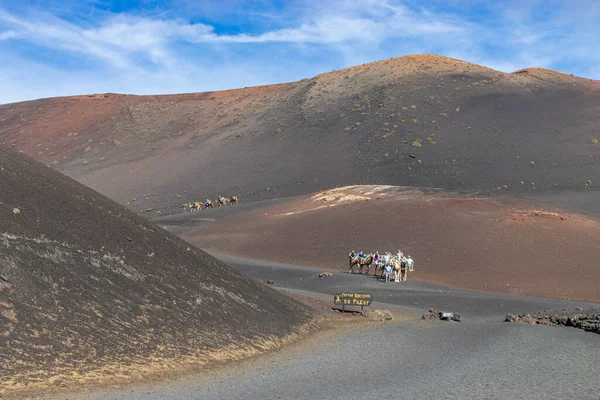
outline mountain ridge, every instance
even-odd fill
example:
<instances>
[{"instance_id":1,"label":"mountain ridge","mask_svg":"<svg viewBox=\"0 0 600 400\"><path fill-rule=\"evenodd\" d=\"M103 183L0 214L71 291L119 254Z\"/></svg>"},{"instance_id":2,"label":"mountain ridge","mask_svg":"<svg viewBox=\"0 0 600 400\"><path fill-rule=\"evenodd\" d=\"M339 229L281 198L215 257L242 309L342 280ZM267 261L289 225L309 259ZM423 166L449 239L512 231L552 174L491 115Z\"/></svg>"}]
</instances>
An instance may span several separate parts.
<instances>
[{"instance_id":1,"label":"mountain ridge","mask_svg":"<svg viewBox=\"0 0 600 400\"><path fill-rule=\"evenodd\" d=\"M595 190L595 182L600 180L596 126L599 122L600 96L594 81L536 67L508 74L455 59L432 55L416 55L395 58L322 74L302 81L214 92L154 96L96 95L49 99L0 106L0 142L19 149L137 211L176 212L182 203L224 195L240 194L243 201L303 194L354 183L428 187L521 196L543 192Z\"/></svg>"}]
</instances>

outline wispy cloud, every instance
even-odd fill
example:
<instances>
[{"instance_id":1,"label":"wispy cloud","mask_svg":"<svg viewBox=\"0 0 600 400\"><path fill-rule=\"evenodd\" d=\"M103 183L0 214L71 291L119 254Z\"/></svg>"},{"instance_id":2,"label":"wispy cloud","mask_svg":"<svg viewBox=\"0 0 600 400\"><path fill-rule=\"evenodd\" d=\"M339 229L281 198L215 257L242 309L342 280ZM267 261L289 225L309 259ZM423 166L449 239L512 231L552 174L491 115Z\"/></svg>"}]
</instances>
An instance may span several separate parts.
<instances>
[{"instance_id":1,"label":"wispy cloud","mask_svg":"<svg viewBox=\"0 0 600 400\"><path fill-rule=\"evenodd\" d=\"M10 39L18 37L17 36L17 34L13 31L3 31L5 32L0 32L0 40L6 40Z\"/></svg>"},{"instance_id":2,"label":"wispy cloud","mask_svg":"<svg viewBox=\"0 0 600 400\"><path fill-rule=\"evenodd\" d=\"M56 3L56 12L44 11L39 7L0 9L0 55L5 61L0 67L0 103L37 97L35 87L40 86L39 96L111 91L140 93L208 90L292 80L352 64L411 53L436 53L464 59L507 71L534 65L560 69L597 78L600 53L598 48L600 5L595 1L545 2L522 0L489 5L485 2L464 3L453 8L438 0L427 3L395 0L334 0L325 3L312 0L278 3L231 0L223 4L221 13L217 2L197 2L174 0L177 6L139 12L139 7L108 11L103 3L93 0L84 8L74 5L70 15L67 1ZM47 82L29 75L41 68L46 69ZM195 10L195 20L177 12L178 8Z\"/></svg>"}]
</instances>

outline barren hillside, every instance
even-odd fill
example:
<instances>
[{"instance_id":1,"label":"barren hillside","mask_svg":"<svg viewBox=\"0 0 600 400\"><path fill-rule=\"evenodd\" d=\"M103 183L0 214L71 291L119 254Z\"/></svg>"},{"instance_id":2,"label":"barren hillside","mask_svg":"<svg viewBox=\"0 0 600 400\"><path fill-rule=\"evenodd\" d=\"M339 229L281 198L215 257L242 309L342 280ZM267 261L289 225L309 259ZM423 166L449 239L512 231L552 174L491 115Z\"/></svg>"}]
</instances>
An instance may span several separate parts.
<instances>
[{"instance_id":1,"label":"barren hillside","mask_svg":"<svg viewBox=\"0 0 600 400\"><path fill-rule=\"evenodd\" d=\"M401 57L333 72L292 83L217 92L163 96L129 96L109 94L47 99L0 106L0 141L25 152L136 211L176 209L184 202L222 195L240 194L244 201L310 193L322 189L357 183L429 187L513 196L597 192L600 175L600 131L600 91L596 82L544 69L530 69L507 74L457 60L431 55Z\"/></svg>"},{"instance_id":2,"label":"barren hillside","mask_svg":"<svg viewBox=\"0 0 600 400\"><path fill-rule=\"evenodd\" d=\"M205 367L215 363L244 357L277 347L298 335L311 316L290 299L235 272L220 262L94 191L19 153L0 147L0 395L26 389L100 382L109 379L135 379L149 374L175 371L189 366Z\"/></svg>"}]
</instances>

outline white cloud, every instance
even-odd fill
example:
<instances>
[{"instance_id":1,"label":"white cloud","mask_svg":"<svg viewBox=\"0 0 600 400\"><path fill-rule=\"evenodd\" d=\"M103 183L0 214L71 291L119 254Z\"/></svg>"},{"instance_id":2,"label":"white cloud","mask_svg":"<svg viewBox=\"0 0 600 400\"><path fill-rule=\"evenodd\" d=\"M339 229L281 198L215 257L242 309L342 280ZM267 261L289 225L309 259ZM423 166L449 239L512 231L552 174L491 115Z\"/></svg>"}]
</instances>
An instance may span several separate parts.
<instances>
[{"instance_id":1,"label":"white cloud","mask_svg":"<svg viewBox=\"0 0 600 400\"><path fill-rule=\"evenodd\" d=\"M0 102L52 95L107 91L141 93L209 90L293 80L329 70L410 53L437 53L481 64L507 72L528 66L540 66L560 69L564 67L599 78L600 52L598 48L600 5L593 3L582 13L583 1L572 13L565 2L562 7L543 6L545 2L523 0L492 5L489 13L472 17L470 3L455 11L435 9L437 2L425 3L408 0L333 0L326 2L296 0L282 9L267 5L264 9L252 8L247 15L269 14L269 23L235 34L225 33L209 24L180 19L173 13L142 15L99 13L94 19L60 18L47 12L17 13L0 9L0 39L4 43L0 51L3 62L0 67ZM58 57L42 65L35 59L20 53L17 43L38 47ZM237 8L246 10L242 0L232 0L227 14L242 18ZM61 59L69 59L69 67L61 66ZM218 8L210 7L211 14L218 14ZM33 70L37 75L35 79L29 75ZM543 14L537 10L545 7Z\"/></svg>"},{"instance_id":2,"label":"white cloud","mask_svg":"<svg viewBox=\"0 0 600 400\"><path fill-rule=\"evenodd\" d=\"M316 12L309 21L296 27L273 30L253 35L243 33L232 35L215 33L212 26L200 23L193 24L177 19L165 20L117 15L102 21L100 26L91 28L81 27L48 14L36 14L31 18L16 16L0 9L0 22L9 26L22 37L35 43L48 47L83 53L110 62L119 67L127 66L132 53L144 53L157 63L169 53L168 48L171 43L179 41L196 44L249 44L274 43L317 44L321 45L356 42L365 43L377 43L387 38L461 33L465 28L446 19L437 18L433 14L422 12L413 12L404 7L391 5L387 2L374 2L368 7L361 7L362 16L358 16L358 8L350 8L343 14L338 15L331 12L323 14Z\"/></svg>"}]
</instances>

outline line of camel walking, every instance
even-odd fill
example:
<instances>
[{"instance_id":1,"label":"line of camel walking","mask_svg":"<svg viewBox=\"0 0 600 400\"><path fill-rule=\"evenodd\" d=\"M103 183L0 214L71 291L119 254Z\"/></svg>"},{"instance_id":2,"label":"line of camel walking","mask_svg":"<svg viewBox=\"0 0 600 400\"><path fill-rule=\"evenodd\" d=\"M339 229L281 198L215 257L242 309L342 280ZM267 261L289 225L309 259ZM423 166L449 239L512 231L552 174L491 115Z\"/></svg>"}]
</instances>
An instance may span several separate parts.
<instances>
[{"instance_id":1,"label":"line of camel walking","mask_svg":"<svg viewBox=\"0 0 600 400\"><path fill-rule=\"evenodd\" d=\"M363 268L366 274L368 276L371 266L373 266L373 276L375 276L379 270L381 279L385 276L388 283L391 274L393 274L393 282L407 281L407 274L414 271L414 261L409 254L406 258L402 251L398 250L398 254L394 255L387 251L382 257L378 252L365 254L361 250L358 254L353 251L349 254L349 273L355 273L355 268L358 268L358 273L363 275Z\"/></svg>"},{"instance_id":2,"label":"line of camel walking","mask_svg":"<svg viewBox=\"0 0 600 400\"><path fill-rule=\"evenodd\" d=\"M220 194L213 204L212 200L208 199L203 203L198 201L190 203L185 203L181 206L185 209L189 208L191 212L192 211L200 211L204 206L204 209L210 208L214 208L215 204L219 207L223 206L227 206L227 204L239 204L239 196L223 197Z\"/></svg>"}]
</instances>

